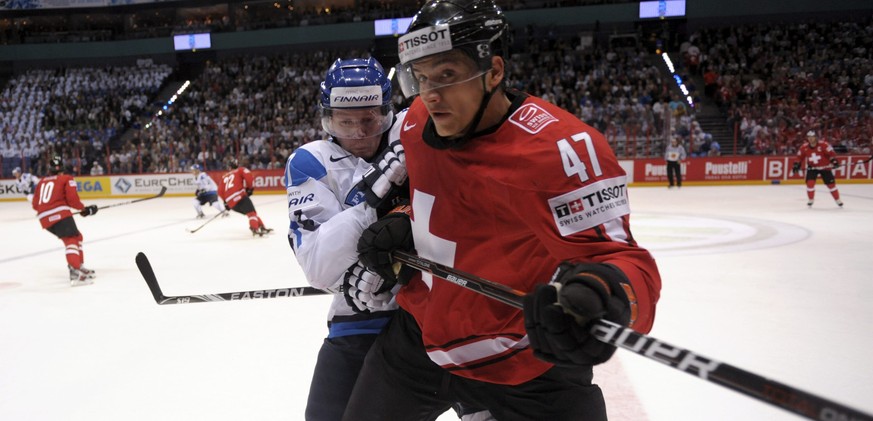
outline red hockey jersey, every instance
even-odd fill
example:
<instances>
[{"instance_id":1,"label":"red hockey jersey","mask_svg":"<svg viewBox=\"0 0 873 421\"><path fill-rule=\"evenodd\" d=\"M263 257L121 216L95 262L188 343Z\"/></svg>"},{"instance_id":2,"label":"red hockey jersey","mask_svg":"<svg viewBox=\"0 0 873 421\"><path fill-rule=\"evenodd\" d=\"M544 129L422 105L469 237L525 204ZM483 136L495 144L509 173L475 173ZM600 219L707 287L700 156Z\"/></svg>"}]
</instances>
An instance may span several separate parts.
<instances>
[{"instance_id":1,"label":"red hockey jersey","mask_svg":"<svg viewBox=\"0 0 873 421\"><path fill-rule=\"evenodd\" d=\"M460 149L434 150L421 139L429 115L419 97L411 104L400 136L405 149L412 199L412 221L416 251L423 257L528 293L538 284L547 283L561 261L609 263L621 269L631 282L638 302L638 315L632 327L642 333L651 330L660 289L660 275L651 254L636 245L630 231L626 176L602 134L560 108L538 98L518 94L507 118L493 131L477 137ZM397 302L415 317L421 329L425 346L432 361L457 375L488 382L514 385L533 379L553 366L534 357L529 347L522 311L445 281L432 279L431 274L420 274L398 293Z\"/></svg>"},{"instance_id":2,"label":"red hockey jersey","mask_svg":"<svg viewBox=\"0 0 873 421\"><path fill-rule=\"evenodd\" d=\"M808 142L803 143L798 150L796 162L802 163L808 169L820 170L827 169L831 169L830 160L836 156L834 149L828 142L818 140L815 146L811 146Z\"/></svg>"},{"instance_id":3,"label":"red hockey jersey","mask_svg":"<svg viewBox=\"0 0 873 421\"><path fill-rule=\"evenodd\" d=\"M37 215L43 228L48 228L64 218L72 216L72 210L79 210L85 207L77 194L77 186L72 176L65 174L43 177L34 189L34 196L32 200L32 206L38 215Z\"/></svg>"},{"instance_id":4,"label":"red hockey jersey","mask_svg":"<svg viewBox=\"0 0 873 421\"><path fill-rule=\"evenodd\" d=\"M225 201L229 209L235 207L238 202L247 196L245 190L249 188L253 188L253 175L246 167L239 167L227 173L222 176L222 181L219 185L218 195Z\"/></svg>"}]
</instances>

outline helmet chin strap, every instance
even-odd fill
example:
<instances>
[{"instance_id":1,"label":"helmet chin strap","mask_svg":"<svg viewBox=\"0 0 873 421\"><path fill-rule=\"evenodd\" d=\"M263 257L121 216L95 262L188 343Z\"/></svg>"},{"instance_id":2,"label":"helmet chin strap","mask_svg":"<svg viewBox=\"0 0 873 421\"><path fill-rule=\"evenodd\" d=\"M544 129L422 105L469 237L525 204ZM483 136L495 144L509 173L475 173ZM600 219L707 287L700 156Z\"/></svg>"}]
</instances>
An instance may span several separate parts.
<instances>
[{"instance_id":1,"label":"helmet chin strap","mask_svg":"<svg viewBox=\"0 0 873 421\"><path fill-rule=\"evenodd\" d=\"M482 76L482 84L484 93L478 109L468 129L463 135L456 137L444 137L439 135L434 127L432 118L428 118L423 134L423 140L430 146L436 149L457 149L462 147L466 142L472 138L488 104L494 92L493 90L489 91L486 84L486 72Z\"/></svg>"}]
</instances>

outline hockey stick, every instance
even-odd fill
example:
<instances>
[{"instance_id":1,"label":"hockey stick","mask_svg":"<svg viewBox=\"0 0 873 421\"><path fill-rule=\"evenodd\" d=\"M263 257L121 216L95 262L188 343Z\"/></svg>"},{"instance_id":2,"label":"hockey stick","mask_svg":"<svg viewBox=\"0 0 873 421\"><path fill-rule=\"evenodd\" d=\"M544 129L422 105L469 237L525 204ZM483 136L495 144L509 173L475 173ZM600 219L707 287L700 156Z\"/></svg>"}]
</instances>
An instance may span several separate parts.
<instances>
[{"instance_id":1,"label":"hockey stick","mask_svg":"<svg viewBox=\"0 0 873 421\"><path fill-rule=\"evenodd\" d=\"M871 155L871 156L864 160L859 162L855 162L851 164L855 165L860 164L865 164L873 160L873 155ZM836 170L844 167L848 167L849 166L849 162L847 159L847 161L834 168L832 168L832 170Z\"/></svg>"},{"instance_id":2,"label":"hockey stick","mask_svg":"<svg viewBox=\"0 0 873 421\"><path fill-rule=\"evenodd\" d=\"M709 358L659 340L603 319L594 322L591 332L599 341L630 351L756 399L813 420L838 420L873 421L873 416L849 407L724 363ZM396 251L392 254L397 261L519 309L523 308L523 292L505 286L422 258L402 251Z\"/></svg>"},{"instance_id":3,"label":"hockey stick","mask_svg":"<svg viewBox=\"0 0 873 421\"><path fill-rule=\"evenodd\" d=\"M303 296L332 294L330 292L311 287L305 287L259 290L197 295L165 296L161 290L149 261L145 254L141 252L136 255L136 263L139 270L146 282L157 304L161 305L170 304L182 304L204 302L229 301Z\"/></svg>"},{"instance_id":4,"label":"hockey stick","mask_svg":"<svg viewBox=\"0 0 873 421\"><path fill-rule=\"evenodd\" d=\"M190 233L194 233L201 229L208 224L219 217L225 215L228 211L229 210L225 209L212 217L196 228L192 230L193 229L185 229Z\"/></svg>"},{"instance_id":5,"label":"hockey stick","mask_svg":"<svg viewBox=\"0 0 873 421\"><path fill-rule=\"evenodd\" d=\"M98 207L97 209L100 210L108 208L120 206L127 205L147 200L149 200L161 197L165 194L167 190L167 186L162 186L160 192L156 195L129 201L112 204ZM81 211L77 213L81 214Z\"/></svg>"},{"instance_id":6,"label":"hockey stick","mask_svg":"<svg viewBox=\"0 0 873 421\"><path fill-rule=\"evenodd\" d=\"M592 334L601 341L635 353L698 377L812 420L836 420L873 421L873 416L849 407L690 351L667 343L603 319L595 322L591 329ZM395 251L393 255L396 261L504 303L518 309L523 309L523 292L508 287L402 251ZM165 296L160 289L148 259L141 251L136 257L136 263L158 304L182 304L196 302L227 301L328 294L329 292L309 287L184 296Z\"/></svg>"}]
</instances>

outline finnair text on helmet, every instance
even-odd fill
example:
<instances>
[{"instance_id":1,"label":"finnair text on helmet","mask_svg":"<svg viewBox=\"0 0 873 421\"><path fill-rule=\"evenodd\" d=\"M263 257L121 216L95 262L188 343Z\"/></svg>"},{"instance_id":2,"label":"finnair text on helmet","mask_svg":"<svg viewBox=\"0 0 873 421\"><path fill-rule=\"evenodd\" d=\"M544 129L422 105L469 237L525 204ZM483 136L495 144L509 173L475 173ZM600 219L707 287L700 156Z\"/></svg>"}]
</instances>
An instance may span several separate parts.
<instances>
[{"instance_id":1,"label":"finnair text on helmet","mask_svg":"<svg viewBox=\"0 0 873 421\"><path fill-rule=\"evenodd\" d=\"M365 95L363 96L339 96L334 99L338 103L362 103L374 101L381 101L381 95Z\"/></svg>"},{"instance_id":2,"label":"finnair text on helmet","mask_svg":"<svg viewBox=\"0 0 873 421\"><path fill-rule=\"evenodd\" d=\"M426 44L428 43L447 39L448 32L448 28L444 28L429 32L420 34L410 38L400 41L401 49L411 48Z\"/></svg>"}]
</instances>

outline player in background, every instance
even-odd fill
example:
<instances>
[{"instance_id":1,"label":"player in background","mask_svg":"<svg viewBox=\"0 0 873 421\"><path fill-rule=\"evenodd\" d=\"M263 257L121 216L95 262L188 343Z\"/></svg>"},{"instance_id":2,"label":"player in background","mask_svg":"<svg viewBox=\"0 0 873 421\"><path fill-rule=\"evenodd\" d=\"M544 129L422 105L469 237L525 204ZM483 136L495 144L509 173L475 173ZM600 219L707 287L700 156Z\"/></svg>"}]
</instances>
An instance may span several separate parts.
<instances>
[{"instance_id":1,"label":"player in background","mask_svg":"<svg viewBox=\"0 0 873 421\"><path fill-rule=\"evenodd\" d=\"M321 86L320 110L322 126L330 138L305 144L296 150L287 161L284 180L286 185L290 219L289 242L311 286L335 292L328 314L328 334L320 349L313 375L304 419L311 421L340 420L366 354L378 334L386 324L397 307L392 290L379 288L383 281L379 276L363 267L358 260L356 245L362 230L395 205L387 202L371 207L364 202L362 193L355 186L371 167L370 162L394 156L391 140L399 147L396 137L399 127L390 128L395 120L392 104L391 84L379 62L375 58L336 59L328 70ZM405 172L393 178L400 184ZM365 284L370 292L360 291Z\"/></svg>"},{"instance_id":2,"label":"player in background","mask_svg":"<svg viewBox=\"0 0 873 421\"><path fill-rule=\"evenodd\" d=\"M237 158L230 158L227 165L230 171L226 173L222 176L222 181L219 186L218 194L225 203L227 208L244 215L248 217L249 227L253 236L257 235L262 236L273 231L273 229L265 227L262 221L258 216L250 197L254 193L253 176L250 171L245 166L239 166Z\"/></svg>"},{"instance_id":3,"label":"player in background","mask_svg":"<svg viewBox=\"0 0 873 421\"><path fill-rule=\"evenodd\" d=\"M399 136L405 154L412 210L411 218L391 213L365 229L358 245L359 259L389 282L406 283L395 296L400 308L377 339L367 356L344 416L344 420L430 420L455 400L488 410L499 420L606 420L606 408L600 388L592 382L593 366L609 359L616 350L590 335L591 322L601 317L646 333L652 328L661 279L653 257L631 236L627 177L602 134L552 103L504 87L509 27L502 11L490 0L428 1L412 19L408 33L399 38L398 82L408 98L416 95L403 120ZM395 275L391 251L413 249L424 258L527 292L522 311L426 273L413 272L410 278Z\"/></svg>"},{"instance_id":4,"label":"player in background","mask_svg":"<svg viewBox=\"0 0 873 421\"><path fill-rule=\"evenodd\" d=\"M797 154L797 158L793 164L792 169L792 173L796 175L801 169L802 162L805 164L806 174L806 190L808 199L807 206L812 207L814 200L816 180L820 174L823 182L829 190L831 195L839 207L843 207L832 170L840 167L836 158L836 154L832 146L827 142L819 139L814 131L811 130L806 133L807 139L807 143L801 145Z\"/></svg>"},{"instance_id":5,"label":"player in background","mask_svg":"<svg viewBox=\"0 0 873 421\"><path fill-rule=\"evenodd\" d=\"M202 205L209 204L215 208L220 212L227 216L226 209L223 201L219 201L217 192L218 186L209 175L202 171L202 167L198 164L194 164L190 168L194 175L196 188L195 195L196 196L193 202L194 207L197 212L197 219L205 217L202 209Z\"/></svg>"},{"instance_id":6,"label":"player in background","mask_svg":"<svg viewBox=\"0 0 873 421\"><path fill-rule=\"evenodd\" d=\"M12 175L16 180L16 184L19 191L25 194L28 202L32 202L34 189L40 179L30 173L23 173L20 167L13 168Z\"/></svg>"},{"instance_id":7,"label":"player in background","mask_svg":"<svg viewBox=\"0 0 873 421\"><path fill-rule=\"evenodd\" d=\"M680 189L682 184L681 162L685 160L687 155L684 147L679 142L678 137L674 136L671 139L670 144L665 149L664 159L666 161L668 181L669 183L668 188L673 188L675 184Z\"/></svg>"},{"instance_id":8,"label":"player in background","mask_svg":"<svg viewBox=\"0 0 873 421\"><path fill-rule=\"evenodd\" d=\"M65 244L65 254L68 266L71 285L76 286L91 284L96 275L95 271L84 267L84 254L82 245L83 237L76 225L71 210L81 210L81 215L86 217L97 213L98 209L96 205L85 206L81 201L77 192L77 186L72 176L65 174L62 159L58 156L54 156L50 163L50 171L52 175L43 178L37 183L32 201L32 207L36 211L42 227L59 238Z\"/></svg>"}]
</instances>

